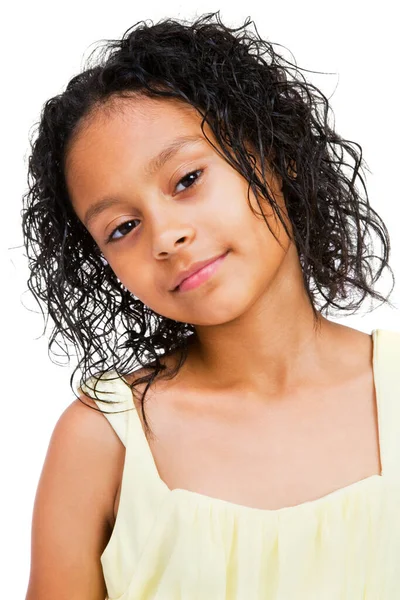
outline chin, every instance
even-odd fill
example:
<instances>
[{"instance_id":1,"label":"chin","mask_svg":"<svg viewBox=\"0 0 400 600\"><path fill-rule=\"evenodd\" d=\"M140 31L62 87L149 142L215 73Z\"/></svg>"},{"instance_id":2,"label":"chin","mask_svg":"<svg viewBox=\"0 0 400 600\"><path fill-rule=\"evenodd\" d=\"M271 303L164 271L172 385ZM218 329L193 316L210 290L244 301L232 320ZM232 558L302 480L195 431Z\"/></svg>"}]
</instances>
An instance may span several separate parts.
<instances>
[{"instance_id":1,"label":"chin","mask_svg":"<svg viewBox=\"0 0 400 600\"><path fill-rule=\"evenodd\" d=\"M241 317L246 311L249 305L238 300L240 299L230 296L230 298L222 302L215 300L203 301L199 307L187 313L188 320L186 322L198 326L217 326L229 323Z\"/></svg>"}]
</instances>

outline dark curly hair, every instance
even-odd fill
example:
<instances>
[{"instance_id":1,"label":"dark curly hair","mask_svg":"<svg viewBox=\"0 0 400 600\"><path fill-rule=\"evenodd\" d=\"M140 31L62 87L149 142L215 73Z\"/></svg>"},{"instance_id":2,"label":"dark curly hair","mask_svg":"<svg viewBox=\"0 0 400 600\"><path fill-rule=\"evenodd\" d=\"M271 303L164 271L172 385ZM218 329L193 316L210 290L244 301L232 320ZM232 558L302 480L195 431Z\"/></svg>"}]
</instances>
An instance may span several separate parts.
<instances>
[{"instance_id":1,"label":"dark curly hair","mask_svg":"<svg viewBox=\"0 0 400 600\"><path fill-rule=\"evenodd\" d=\"M303 273L304 285L311 303L315 323L319 311L327 311L333 307L341 311L356 311L366 296L390 303L372 287L387 266L393 275L388 263L390 240L385 224L370 206L362 172L364 165L360 144L342 139L328 123L330 107L327 98L304 78L297 66L276 53L273 44L262 39L249 16L241 27L230 28L221 23L219 12L202 15L191 23L181 20L165 19L156 23L139 21L118 40L107 40L97 57L90 56L85 70L70 80L64 92L48 100L44 105L29 161L28 186L22 216L24 240L30 267L28 286L39 304L43 304L55 324L49 340L49 353L55 343L68 356L68 343L77 350L78 363L71 376L71 388L75 371L81 370L80 385L104 372L114 371L118 377L130 372L135 364L146 368L146 375L130 384L132 390L141 383L146 383L140 402L147 434L150 430L144 411L144 397L153 380L166 369L159 357L176 351L179 359L169 376L175 376L187 357L188 339L196 332L193 325L169 319L152 311L123 286L102 256L96 243L73 211L64 176L64 164L67 148L78 128L94 109L119 96L141 94L148 97L180 99L195 108L203 117L201 128L208 123L218 144L217 150L248 182L258 201L259 196L269 202L289 236L288 231L277 204L271 196L263 173L257 173L254 156L248 149L253 148L263 164L268 159L271 169L281 177L283 192ZM366 242L367 233L371 244L371 229L382 242L383 258L374 256ZM355 185L358 177L362 190Z\"/></svg>"}]
</instances>

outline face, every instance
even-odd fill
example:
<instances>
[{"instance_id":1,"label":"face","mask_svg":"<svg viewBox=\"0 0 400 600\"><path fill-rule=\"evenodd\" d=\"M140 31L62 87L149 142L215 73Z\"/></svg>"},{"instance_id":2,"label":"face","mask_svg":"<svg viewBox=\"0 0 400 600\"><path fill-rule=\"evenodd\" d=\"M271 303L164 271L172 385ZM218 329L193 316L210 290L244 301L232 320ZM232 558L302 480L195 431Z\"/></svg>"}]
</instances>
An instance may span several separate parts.
<instances>
[{"instance_id":1,"label":"face","mask_svg":"<svg viewBox=\"0 0 400 600\"><path fill-rule=\"evenodd\" d=\"M141 98L115 99L111 110L99 108L78 131L71 143L66 159L66 181L73 207L78 217L85 225L117 277L127 289L155 312L174 320L199 325L215 325L236 319L245 312L268 290L283 262L290 243L281 225L266 202L264 212L272 229L281 241L282 248L270 232L262 216L255 216L247 203L248 182L229 165L205 138L200 128L201 116L191 107L178 101ZM197 285L189 289L173 289L180 273L200 261L218 258L223 258L187 281ZM280 206L284 209L279 182L270 175L268 184ZM261 212L251 191L250 198L256 212ZM215 138L206 124L205 131L216 146Z\"/></svg>"}]
</instances>

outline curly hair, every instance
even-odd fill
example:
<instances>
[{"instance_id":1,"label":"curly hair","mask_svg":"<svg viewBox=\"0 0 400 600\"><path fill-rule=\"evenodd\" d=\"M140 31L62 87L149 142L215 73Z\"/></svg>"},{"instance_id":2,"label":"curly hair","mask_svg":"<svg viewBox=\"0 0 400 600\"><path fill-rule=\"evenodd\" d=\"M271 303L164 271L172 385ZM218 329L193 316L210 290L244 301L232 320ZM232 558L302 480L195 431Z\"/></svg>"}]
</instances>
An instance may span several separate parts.
<instances>
[{"instance_id":1,"label":"curly hair","mask_svg":"<svg viewBox=\"0 0 400 600\"><path fill-rule=\"evenodd\" d=\"M249 16L241 27L230 28L221 23L219 12L206 14L191 22L167 18L156 23L140 21L126 31L120 40L107 40L93 63L91 55L82 72L70 79L65 91L44 103L35 138L31 142L28 173L28 191L24 196L22 227L30 271L28 286L40 306L44 305L54 324L49 340L49 354L55 344L67 354L69 342L77 351L78 363L71 376L71 384L76 371L81 370L81 385L91 376L114 370L118 378L131 371L134 364L146 367L146 375L129 384L132 390L141 383L147 384L140 399L146 434L150 431L144 409L145 395L153 381L165 368L159 357L176 351L180 359L168 376L175 376L187 357L188 340L195 331L194 325L169 319L151 310L123 286L104 259L96 243L76 215L69 199L64 174L64 163L68 146L82 123L100 106L104 107L114 98L134 93L153 98L174 98L186 102L199 112L210 128L218 144L217 150L248 182L256 198L267 199L289 236L278 206L270 193L263 171L258 174L250 148L254 149L263 164L268 158L271 169L281 177L284 197L302 270L304 284L316 321L319 310L356 311L367 295L390 304L386 298L372 288L386 266L394 276L388 264L390 241L386 226L370 205L362 171L365 166L360 145L342 138L328 123L330 107L327 98L300 73L300 69L277 53L273 44L262 39ZM371 254L371 229L382 242L383 258Z\"/></svg>"}]
</instances>

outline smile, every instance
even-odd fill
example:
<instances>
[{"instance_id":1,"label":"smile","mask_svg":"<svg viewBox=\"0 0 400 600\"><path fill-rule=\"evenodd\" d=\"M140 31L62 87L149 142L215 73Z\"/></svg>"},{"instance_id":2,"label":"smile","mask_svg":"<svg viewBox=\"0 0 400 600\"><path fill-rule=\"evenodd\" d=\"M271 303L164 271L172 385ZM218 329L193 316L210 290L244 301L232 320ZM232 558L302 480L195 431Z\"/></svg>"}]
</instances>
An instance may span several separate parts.
<instances>
[{"instance_id":1,"label":"smile","mask_svg":"<svg viewBox=\"0 0 400 600\"><path fill-rule=\"evenodd\" d=\"M181 292L188 291L195 288L199 286L210 278L217 271L219 267L222 263L227 255L229 251L204 267L200 269L193 274L187 278L183 280L176 290L176 292Z\"/></svg>"}]
</instances>

